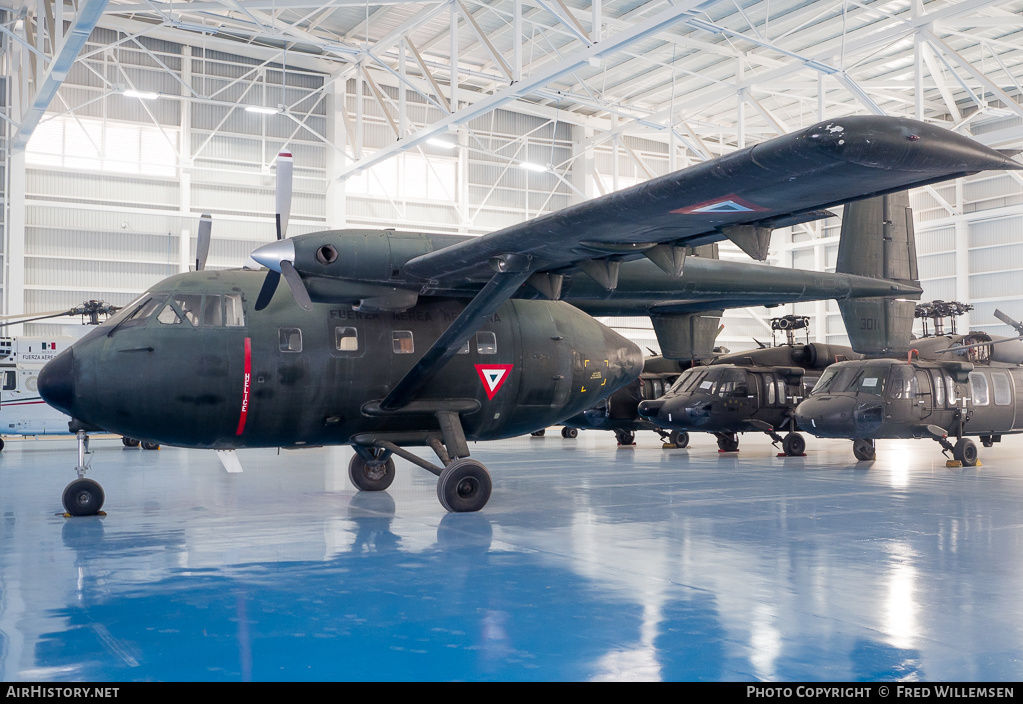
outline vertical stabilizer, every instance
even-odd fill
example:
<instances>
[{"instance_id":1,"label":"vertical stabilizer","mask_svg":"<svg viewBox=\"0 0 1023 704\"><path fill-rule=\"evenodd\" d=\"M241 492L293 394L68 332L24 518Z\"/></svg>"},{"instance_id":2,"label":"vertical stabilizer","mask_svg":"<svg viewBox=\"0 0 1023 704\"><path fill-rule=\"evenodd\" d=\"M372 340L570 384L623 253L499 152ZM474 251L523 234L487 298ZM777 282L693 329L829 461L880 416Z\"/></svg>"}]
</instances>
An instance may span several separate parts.
<instances>
[{"instance_id":1,"label":"vertical stabilizer","mask_svg":"<svg viewBox=\"0 0 1023 704\"><path fill-rule=\"evenodd\" d=\"M888 280L919 287L913 218L907 191L903 191L859 201L845 205L836 268L836 272ZM910 300L887 298L863 298L838 301L852 349L863 354L882 354L909 349L916 304Z\"/></svg>"}]
</instances>

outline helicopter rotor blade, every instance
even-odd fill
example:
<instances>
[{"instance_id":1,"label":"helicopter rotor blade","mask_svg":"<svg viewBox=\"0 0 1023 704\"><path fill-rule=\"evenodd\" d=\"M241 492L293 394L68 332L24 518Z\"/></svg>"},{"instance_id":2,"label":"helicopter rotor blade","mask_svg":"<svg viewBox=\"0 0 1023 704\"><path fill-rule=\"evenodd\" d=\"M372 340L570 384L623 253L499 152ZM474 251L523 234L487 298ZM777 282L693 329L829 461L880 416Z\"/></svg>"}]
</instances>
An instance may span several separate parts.
<instances>
[{"instance_id":1,"label":"helicopter rotor blade","mask_svg":"<svg viewBox=\"0 0 1023 704\"><path fill-rule=\"evenodd\" d=\"M1013 319L998 309L994 310L994 316L1001 321L1013 328L1023 336L1023 323L1020 322Z\"/></svg>"},{"instance_id":2,"label":"helicopter rotor blade","mask_svg":"<svg viewBox=\"0 0 1023 704\"><path fill-rule=\"evenodd\" d=\"M210 248L212 221L210 214L205 213L201 215L198 231L196 249L196 271L204 271Z\"/></svg>"},{"instance_id":3,"label":"helicopter rotor blade","mask_svg":"<svg viewBox=\"0 0 1023 704\"><path fill-rule=\"evenodd\" d=\"M290 216L293 185L293 158L291 153L283 151L278 154L277 165L276 192L276 217L277 239L280 240L286 238L287 234L288 223Z\"/></svg>"},{"instance_id":4,"label":"helicopter rotor blade","mask_svg":"<svg viewBox=\"0 0 1023 704\"><path fill-rule=\"evenodd\" d=\"M935 354L941 354L950 353L982 347L989 346L1014 341L1023 340L1023 334L1019 335L1019 336L981 342L968 345L957 345L941 350L935 351Z\"/></svg>"}]
</instances>

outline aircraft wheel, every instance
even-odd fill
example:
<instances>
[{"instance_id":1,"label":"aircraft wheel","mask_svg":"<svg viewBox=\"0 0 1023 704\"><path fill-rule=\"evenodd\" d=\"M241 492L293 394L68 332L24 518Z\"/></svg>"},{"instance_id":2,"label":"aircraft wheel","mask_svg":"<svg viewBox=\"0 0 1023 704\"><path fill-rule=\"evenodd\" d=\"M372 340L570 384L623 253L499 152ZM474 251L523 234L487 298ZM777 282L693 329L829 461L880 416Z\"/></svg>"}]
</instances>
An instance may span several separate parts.
<instances>
[{"instance_id":1,"label":"aircraft wheel","mask_svg":"<svg viewBox=\"0 0 1023 704\"><path fill-rule=\"evenodd\" d=\"M102 487L93 479L81 478L71 482L63 491L62 502L66 512L72 516L87 516L96 515L102 507L105 497Z\"/></svg>"},{"instance_id":2,"label":"aircraft wheel","mask_svg":"<svg viewBox=\"0 0 1023 704\"><path fill-rule=\"evenodd\" d=\"M962 438L958 440L953 449L953 457L965 466L971 467L977 465L978 455L977 445L971 440L967 438Z\"/></svg>"},{"instance_id":3,"label":"aircraft wheel","mask_svg":"<svg viewBox=\"0 0 1023 704\"><path fill-rule=\"evenodd\" d=\"M688 432L674 430L669 435L669 443L674 445L678 448L683 448L688 447L690 439Z\"/></svg>"},{"instance_id":4,"label":"aircraft wheel","mask_svg":"<svg viewBox=\"0 0 1023 704\"><path fill-rule=\"evenodd\" d=\"M578 437L579 431L577 428L569 427L563 427L561 433L563 438L572 439Z\"/></svg>"},{"instance_id":5,"label":"aircraft wheel","mask_svg":"<svg viewBox=\"0 0 1023 704\"><path fill-rule=\"evenodd\" d=\"M126 447L138 447L140 444L140 440L128 437L122 437L122 444Z\"/></svg>"},{"instance_id":6,"label":"aircraft wheel","mask_svg":"<svg viewBox=\"0 0 1023 704\"><path fill-rule=\"evenodd\" d=\"M531 433L529 434L533 437L544 437L545 435L546 429L542 429Z\"/></svg>"},{"instance_id":7,"label":"aircraft wheel","mask_svg":"<svg viewBox=\"0 0 1023 704\"><path fill-rule=\"evenodd\" d=\"M872 441L868 439L854 439L853 444L853 453L857 460L862 461L870 461L875 459L876 453L874 445Z\"/></svg>"},{"instance_id":8,"label":"aircraft wheel","mask_svg":"<svg viewBox=\"0 0 1023 704\"><path fill-rule=\"evenodd\" d=\"M734 433L723 433L718 435L717 443L720 450L724 452L733 452L738 450L739 442L738 436Z\"/></svg>"},{"instance_id":9,"label":"aircraft wheel","mask_svg":"<svg viewBox=\"0 0 1023 704\"><path fill-rule=\"evenodd\" d=\"M5 446L5 442L1 439L0 440L0 451L2 451Z\"/></svg>"},{"instance_id":10,"label":"aircraft wheel","mask_svg":"<svg viewBox=\"0 0 1023 704\"><path fill-rule=\"evenodd\" d=\"M480 462L467 458L453 460L440 474L437 485L438 499L445 509L451 512L472 512L481 510L489 500L492 490L492 481L488 471Z\"/></svg>"},{"instance_id":11,"label":"aircraft wheel","mask_svg":"<svg viewBox=\"0 0 1023 704\"><path fill-rule=\"evenodd\" d=\"M787 456L800 456L804 454L806 443L804 438L798 433L789 432L783 440L783 450Z\"/></svg>"},{"instance_id":12,"label":"aircraft wheel","mask_svg":"<svg viewBox=\"0 0 1023 704\"><path fill-rule=\"evenodd\" d=\"M141 441L141 445L142 449L147 450L157 450L160 448L160 444L156 442L146 441ZM134 441L137 443L140 441Z\"/></svg>"},{"instance_id":13,"label":"aircraft wheel","mask_svg":"<svg viewBox=\"0 0 1023 704\"><path fill-rule=\"evenodd\" d=\"M387 489L393 481L395 476L395 468L393 459L389 457L385 462L372 464L368 463L361 455L355 454L350 462L349 469L349 477L355 487L361 491L382 491Z\"/></svg>"},{"instance_id":14,"label":"aircraft wheel","mask_svg":"<svg viewBox=\"0 0 1023 704\"><path fill-rule=\"evenodd\" d=\"M635 431L620 430L616 430L615 433L617 441L619 445L633 445L635 441Z\"/></svg>"}]
</instances>

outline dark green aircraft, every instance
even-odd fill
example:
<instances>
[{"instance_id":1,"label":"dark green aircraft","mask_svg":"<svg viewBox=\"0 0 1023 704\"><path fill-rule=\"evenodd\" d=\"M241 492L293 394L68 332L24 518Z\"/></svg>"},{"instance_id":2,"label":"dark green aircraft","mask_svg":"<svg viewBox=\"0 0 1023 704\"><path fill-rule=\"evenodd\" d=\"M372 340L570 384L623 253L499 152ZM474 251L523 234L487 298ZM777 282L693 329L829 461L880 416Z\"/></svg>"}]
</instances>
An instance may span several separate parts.
<instances>
[{"instance_id":1,"label":"dark green aircraft","mask_svg":"<svg viewBox=\"0 0 1023 704\"><path fill-rule=\"evenodd\" d=\"M852 117L823 123L480 238L364 230L327 231L285 239L287 211L279 206L278 241L252 253L269 271L207 271L203 267L210 227L200 230L196 271L164 280L52 361L39 376L39 392L47 402L72 416L79 443L78 478L64 490L64 507L73 516L95 513L103 503L103 489L85 476L87 432L101 430L164 444L220 450L226 467L238 468L231 449L347 444L356 449L348 473L360 491L386 490L394 477L394 454L438 475L438 498L449 511L479 511L491 495L491 479L484 465L470 458L467 441L517 436L574 416L640 375L643 357L636 346L589 316L612 310L652 316L664 353L683 359L712 339L717 319L702 312L731 306L835 297L858 301L875 325L885 325L888 297L917 294L917 287L861 277L780 271L754 264L687 262L688 249L728 238L757 258L765 258L771 229L822 217L827 206L984 170L1020 167L1002 154L941 128L900 118ZM429 445L442 463L438 466L405 449Z\"/></svg>"},{"instance_id":2,"label":"dark green aircraft","mask_svg":"<svg viewBox=\"0 0 1023 704\"><path fill-rule=\"evenodd\" d=\"M994 315L1020 332L1020 337L1000 337L978 331L946 335L939 326L933 336L912 341L913 348L903 358L869 359L839 363L827 368L808 398L797 407L795 416L800 428L819 437L852 438L854 455L860 461L875 459L875 439L933 438L941 445L944 454L952 453L953 460L969 467L978 464L978 449L969 436L979 436L986 448L1001 440L1003 434L1023 432L1023 325L997 310Z\"/></svg>"}]
</instances>

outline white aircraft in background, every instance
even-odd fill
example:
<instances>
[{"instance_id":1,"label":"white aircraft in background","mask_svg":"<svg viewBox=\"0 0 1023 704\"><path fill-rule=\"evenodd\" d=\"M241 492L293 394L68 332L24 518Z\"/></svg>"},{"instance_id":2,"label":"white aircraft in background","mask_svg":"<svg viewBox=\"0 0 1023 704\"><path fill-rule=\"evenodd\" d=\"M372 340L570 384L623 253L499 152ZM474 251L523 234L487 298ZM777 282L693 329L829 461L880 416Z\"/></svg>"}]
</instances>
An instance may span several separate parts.
<instances>
[{"instance_id":1,"label":"white aircraft in background","mask_svg":"<svg viewBox=\"0 0 1023 704\"><path fill-rule=\"evenodd\" d=\"M47 362L74 342L77 338L69 336L52 337L0 336L0 436L12 436L71 435L68 427L69 417L44 402L37 392L37 379L39 372ZM24 316L8 316L6 324L20 323L60 316L82 315L86 324L99 324L101 315L106 316L116 312L117 308L97 301L87 301L82 306L66 311L30 315L26 320ZM130 438L121 438L127 447L141 446L146 449L158 449L159 445ZM0 437L0 452L6 443Z\"/></svg>"}]
</instances>

